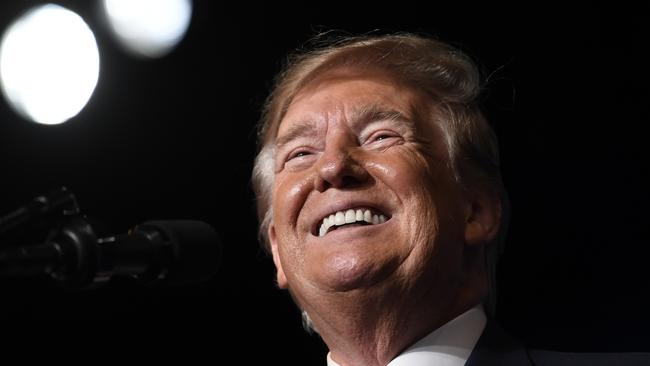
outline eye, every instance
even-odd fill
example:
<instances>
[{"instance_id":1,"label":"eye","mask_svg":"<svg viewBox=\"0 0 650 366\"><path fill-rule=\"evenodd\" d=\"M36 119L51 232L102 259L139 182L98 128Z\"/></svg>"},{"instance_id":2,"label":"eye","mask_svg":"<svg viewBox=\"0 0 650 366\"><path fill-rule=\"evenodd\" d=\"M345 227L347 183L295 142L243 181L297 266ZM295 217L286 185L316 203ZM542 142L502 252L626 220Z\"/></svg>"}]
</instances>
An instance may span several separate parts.
<instances>
[{"instance_id":1,"label":"eye","mask_svg":"<svg viewBox=\"0 0 650 366\"><path fill-rule=\"evenodd\" d=\"M288 155L286 161L288 161L298 158L310 155L312 154L308 150L302 149L298 149L300 150L296 150Z\"/></svg>"},{"instance_id":2,"label":"eye","mask_svg":"<svg viewBox=\"0 0 650 366\"><path fill-rule=\"evenodd\" d=\"M396 133L391 131L382 130L384 131L378 131L371 135L369 137L366 141L366 143L368 143L383 142L392 139L397 138L400 136Z\"/></svg>"},{"instance_id":3,"label":"eye","mask_svg":"<svg viewBox=\"0 0 650 366\"><path fill-rule=\"evenodd\" d=\"M377 136L372 140L377 141L381 141L390 138L391 136L387 134L381 134Z\"/></svg>"}]
</instances>

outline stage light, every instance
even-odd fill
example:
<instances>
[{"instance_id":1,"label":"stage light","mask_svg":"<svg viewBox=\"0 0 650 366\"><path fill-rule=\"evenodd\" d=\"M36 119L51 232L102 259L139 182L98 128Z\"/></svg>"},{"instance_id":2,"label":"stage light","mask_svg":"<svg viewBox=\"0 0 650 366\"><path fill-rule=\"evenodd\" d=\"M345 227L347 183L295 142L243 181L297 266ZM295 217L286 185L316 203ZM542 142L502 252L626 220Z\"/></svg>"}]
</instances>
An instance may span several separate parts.
<instances>
[{"instance_id":1,"label":"stage light","mask_svg":"<svg viewBox=\"0 0 650 366\"><path fill-rule=\"evenodd\" d=\"M110 28L115 37L126 50L136 55L152 58L164 56L168 53L180 42L187 30L190 22L192 10L192 0L102 0L102 7Z\"/></svg>"},{"instance_id":2,"label":"stage light","mask_svg":"<svg viewBox=\"0 0 650 366\"><path fill-rule=\"evenodd\" d=\"M27 118L42 124L59 124L75 116L86 105L96 86L99 72L99 53L93 33L79 15L58 5L46 4L31 9L9 26L4 35L0 44L0 82L4 96L15 111Z\"/></svg>"}]
</instances>

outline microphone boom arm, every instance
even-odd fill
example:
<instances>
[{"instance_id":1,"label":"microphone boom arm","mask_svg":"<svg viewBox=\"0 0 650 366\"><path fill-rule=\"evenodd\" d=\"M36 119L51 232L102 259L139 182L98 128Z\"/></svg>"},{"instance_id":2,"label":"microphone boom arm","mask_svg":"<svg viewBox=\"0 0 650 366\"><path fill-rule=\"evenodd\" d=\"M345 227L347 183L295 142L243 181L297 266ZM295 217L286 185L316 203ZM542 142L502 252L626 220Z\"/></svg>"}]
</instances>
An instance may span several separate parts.
<instances>
[{"instance_id":1,"label":"microphone boom arm","mask_svg":"<svg viewBox=\"0 0 650 366\"><path fill-rule=\"evenodd\" d=\"M13 246L0 251L0 278L9 278L48 275L67 288L86 288L106 282L115 276L126 276L134 278L143 283L162 281L169 284L184 284L206 281L216 273L221 261L221 249L219 237L211 226L203 222L186 220L166 221L149 221L137 226L126 234L99 239L90 225L80 213L74 196L64 188L56 192L54 200L37 198L27 205L0 219L0 226L7 230L53 210L62 208L63 220L58 221L60 228L53 230L44 244L19 246Z\"/></svg>"}]
</instances>

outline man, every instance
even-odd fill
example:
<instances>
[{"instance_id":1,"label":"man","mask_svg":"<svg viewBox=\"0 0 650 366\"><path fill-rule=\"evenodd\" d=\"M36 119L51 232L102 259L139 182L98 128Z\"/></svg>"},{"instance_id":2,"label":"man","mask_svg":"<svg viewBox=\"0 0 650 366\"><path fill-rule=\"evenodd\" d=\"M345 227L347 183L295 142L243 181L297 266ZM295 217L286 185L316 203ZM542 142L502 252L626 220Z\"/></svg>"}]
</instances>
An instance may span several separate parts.
<instances>
[{"instance_id":1,"label":"man","mask_svg":"<svg viewBox=\"0 0 650 366\"><path fill-rule=\"evenodd\" d=\"M345 39L290 59L267 101L259 130L260 151L255 163L253 180L258 202L260 233L276 265L278 286L289 291L309 326L318 332L329 348L328 365L439 365L530 364L561 361L570 356L528 352L488 320L482 303L490 310L493 302L494 267L507 221L507 202L500 175L497 141L476 103L480 89L478 70L470 59L457 50L437 40L406 34Z\"/></svg>"}]
</instances>

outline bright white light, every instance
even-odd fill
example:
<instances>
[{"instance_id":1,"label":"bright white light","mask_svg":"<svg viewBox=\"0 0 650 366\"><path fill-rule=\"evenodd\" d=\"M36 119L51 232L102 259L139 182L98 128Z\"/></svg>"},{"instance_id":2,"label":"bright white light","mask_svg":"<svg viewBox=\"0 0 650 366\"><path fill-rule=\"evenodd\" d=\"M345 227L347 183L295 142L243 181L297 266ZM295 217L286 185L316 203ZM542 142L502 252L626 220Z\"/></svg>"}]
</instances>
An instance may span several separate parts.
<instances>
[{"instance_id":1,"label":"bright white light","mask_svg":"<svg viewBox=\"0 0 650 366\"><path fill-rule=\"evenodd\" d=\"M191 0L103 0L103 7L109 26L120 43L128 50L139 56L154 57L160 57L171 51L182 39L189 26L192 10Z\"/></svg>"},{"instance_id":2,"label":"bright white light","mask_svg":"<svg viewBox=\"0 0 650 366\"><path fill-rule=\"evenodd\" d=\"M99 71L99 53L93 33L79 15L58 5L47 4L33 8L18 19L7 29L0 44L0 83L4 94L12 108L25 117L42 124L58 124L64 122L77 114L87 103L97 83Z\"/></svg>"}]
</instances>

